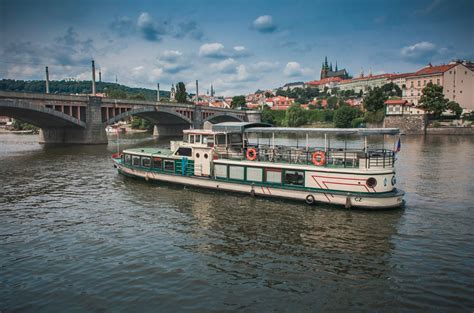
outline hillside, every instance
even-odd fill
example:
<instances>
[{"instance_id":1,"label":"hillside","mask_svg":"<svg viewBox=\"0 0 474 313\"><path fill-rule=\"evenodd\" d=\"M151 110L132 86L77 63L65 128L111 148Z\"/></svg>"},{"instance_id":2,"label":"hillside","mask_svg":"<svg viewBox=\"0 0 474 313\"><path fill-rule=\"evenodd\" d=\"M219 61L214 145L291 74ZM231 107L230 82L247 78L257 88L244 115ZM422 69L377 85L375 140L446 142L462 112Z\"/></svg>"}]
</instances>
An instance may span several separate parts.
<instances>
[{"instance_id":1,"label":"hillside","mask_svg":"<svg viewBox=\"0 0 474 313\"><path fill-rule=\"evenodd\" d=\"M152 101L156 101L156 90L141 88L134 88L119 84L106 82L96 82L96 89L98 93L109 93L122 95L125 93L127 98L144 97L145 100ZM92 92L91 81L70 81L63 80L61 81L50 81L50 93L55 94L91 94ZM0 90L3 91L28 92L37 93L45 93L45 81L43 80L26 81L20 80L2 79L0 82ZM169 98L169 91L160 91L160 98Z\"/></svg>"}]
</instances>

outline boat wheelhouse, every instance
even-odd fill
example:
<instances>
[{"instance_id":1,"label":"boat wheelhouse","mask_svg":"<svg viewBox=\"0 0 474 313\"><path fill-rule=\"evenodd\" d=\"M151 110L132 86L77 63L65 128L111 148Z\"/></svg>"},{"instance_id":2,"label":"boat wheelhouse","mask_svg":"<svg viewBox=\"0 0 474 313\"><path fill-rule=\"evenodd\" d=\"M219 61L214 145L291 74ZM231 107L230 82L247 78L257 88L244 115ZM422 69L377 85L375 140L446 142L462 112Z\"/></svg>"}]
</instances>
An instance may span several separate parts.
<instances>
[{"instance_id":1,"label":"boat wheelhouse","mask_svg":"<svg viewBox=\"0 0 474 313\"><path fill-rule=\"evenodd\" d=\"M170 149L146 148L124 150L122 154L114 156L115 165L122 174L154 181L160 181L219 190L247 193L251 195L299 200L309 204L322 203L373 209L399 207L403 205L404 192L396 188L395 168L396 154L395 149L387 149L386 145L391 145L395 148L399 133L399 129L348 129L280 128L261 123L228 122L213 125L211 129L191 129L183 131L183 140L170 142Z\"/></svg>"}]
</instances>

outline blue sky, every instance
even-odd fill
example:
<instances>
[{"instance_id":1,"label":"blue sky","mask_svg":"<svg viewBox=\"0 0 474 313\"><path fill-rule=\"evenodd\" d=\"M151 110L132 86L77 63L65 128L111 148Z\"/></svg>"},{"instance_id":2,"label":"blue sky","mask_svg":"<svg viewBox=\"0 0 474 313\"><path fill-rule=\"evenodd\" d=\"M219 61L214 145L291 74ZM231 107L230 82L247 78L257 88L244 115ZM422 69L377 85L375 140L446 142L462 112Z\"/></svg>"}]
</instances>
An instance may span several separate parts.
<instances>
[{"instance_id":1,"label":"blue sky","mask_svg":"<svg viewBox=\"0 0 474 313\"><path fill-rule=\"evenodd\" d=\"M184 81L193 93L195 79L199 79L202 92L213 83L218 95L232 95L252 92L258 89L275 88L287 82L319 79L319 73L324 56L356 77L360 72L389 73L414 71L430 62L434 64L446 63L455 58L474 59L474 0L348 1L205 1L176 0L172 1L68 1L0 0L0 78L43 79L45 65L49 66L52 79L76 78L90 79L90 60L94 58L104 81L117 81L128 85L154 88L158 81L164 90L176 81Z\"/></svg>"}]
</instances>

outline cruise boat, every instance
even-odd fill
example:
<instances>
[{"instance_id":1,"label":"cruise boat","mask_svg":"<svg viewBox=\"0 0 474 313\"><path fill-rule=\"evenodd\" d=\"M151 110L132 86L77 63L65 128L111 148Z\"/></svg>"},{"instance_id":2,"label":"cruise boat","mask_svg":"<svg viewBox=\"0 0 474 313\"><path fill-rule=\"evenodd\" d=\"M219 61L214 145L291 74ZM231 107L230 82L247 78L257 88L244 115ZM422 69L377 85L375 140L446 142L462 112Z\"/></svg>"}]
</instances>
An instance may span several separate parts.
<instances>
[{"instance_id":1,"label":"cruise boat","mask_svg":"<svg viewBox=\"0 0 474 313\"><path fill-rule=\"evenodd\" d=\"M380 209L403 207L404 192L396 188L395 168L397 140L399 136L399 129L353 129L281 128L262 123L227 122L213 125L211 129L191 129L183 131L183 141L171 141L170 149L152 148L127 149L112 156L115 166L120 174L143 179L147 181L164 182L231 192L238 192L257 197L271 197L296 200L310 204L324 203L352 208ZM385 147L393 144L393 150Z\"/></svg>"}]
</instances>

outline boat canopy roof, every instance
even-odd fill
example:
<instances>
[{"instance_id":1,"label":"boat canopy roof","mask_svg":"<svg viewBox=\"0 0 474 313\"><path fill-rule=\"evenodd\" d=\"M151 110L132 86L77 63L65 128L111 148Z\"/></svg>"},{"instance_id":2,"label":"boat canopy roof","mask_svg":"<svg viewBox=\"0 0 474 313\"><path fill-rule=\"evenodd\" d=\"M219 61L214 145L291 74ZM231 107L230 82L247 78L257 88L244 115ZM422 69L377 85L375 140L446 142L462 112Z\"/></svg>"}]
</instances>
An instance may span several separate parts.
<instances>
[{"instance_id":1,"label":"boat canopy roof","mask_svg":"<svg viewBox=\"0 0 474 313\"><path fill-rule=\"evenodd\" d=\"M306 134L310 135L321 134L348 135L358 135L362 136L381 135L396 135L400 133L400 130L397 128L302 128L280 127L254 127L245 129L245 133L282 133L299 134L303 135Z\"/></svg>"},{"instance_id":2,"label":"boat canopy roof","mask_svg":"<svg viewBox=\"0 0 474 313\"><path fill-rule=\"evenodd\" d=\"M271 124L263 123L240 122L222 122L224 123L219 123L212 126L212 131L217 132L233 132L242 133L247 129L253 128L253 129L258 127L260 129L270 128L272 126Z\"/></svg>"}]
</instances>

